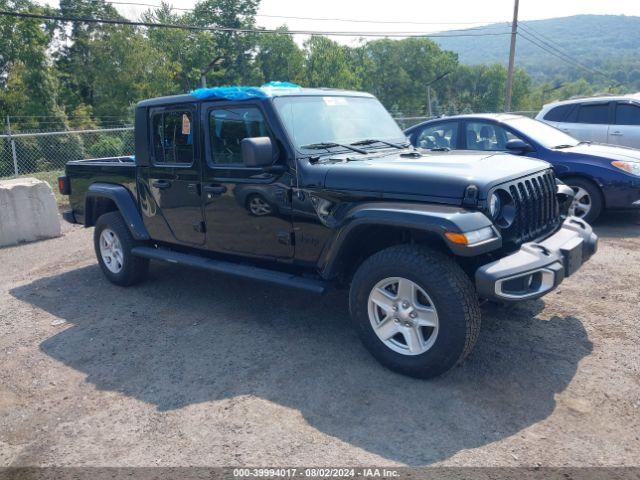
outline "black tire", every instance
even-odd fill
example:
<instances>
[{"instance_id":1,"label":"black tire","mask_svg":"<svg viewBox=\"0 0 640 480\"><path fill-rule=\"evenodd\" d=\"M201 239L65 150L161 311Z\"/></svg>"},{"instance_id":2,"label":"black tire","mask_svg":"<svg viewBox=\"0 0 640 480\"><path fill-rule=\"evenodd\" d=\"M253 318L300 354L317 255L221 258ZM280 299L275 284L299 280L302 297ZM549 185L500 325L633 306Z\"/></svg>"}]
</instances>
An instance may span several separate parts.
<instances>
[{"instance_id":1,"label":"black tire","mask_svg":"<svg viewBox=\"0 0 640 480\"><path fill-rule=\"evenodd\" d=\"M94 233L94 246L97 259L100 266L107 279L113 283L120 286L128 286L133 285L142 281L146 278L149 266L149 260L131 255L131 249L141 243L135 241L119 212L109 212L99 217L96 223ZM119 272L114 272L109 269L102 257L100 249L100 239L102 232L106 229L111 230L115 235L119 241L122 248L122 267Z\"/></svg>"},{"instance_id":2,"label":"black tire","mask_svg":"<svg viewBox=\"0 0 640 480\"><path fill-rule=\"evenodd\" d=\"M362 341L371 354L382 364L392 370L409 376L426 379L441 375L463 361L472 350L480 332L481 316L477 295L470 279L452 259L441 253L422 246L402 245L388 248L373 255L360 266L353 279L350 292L350 312ZM431 299L438 316L438 330L435 342L426 352L416 355L408 355L396 352L386 345L376 334L369 318L368 308L369 294L379 282L390 277L403 277L417 284Z\"/></svg>"},{"instance_id":3,"label":"black tire","mask_svg":"<svg viewBox=\"0 0 640 480\"><path fill-rule=\"evenodd\" d=\"M604 200L601 192L598 186L592 181L586 179L575 177L563 179L563 181L575 191L579 188L586 190L591 200L591 210L581 219L590 224L597 220L601 214L604 206Z\"/></svg>"}]
</instances>

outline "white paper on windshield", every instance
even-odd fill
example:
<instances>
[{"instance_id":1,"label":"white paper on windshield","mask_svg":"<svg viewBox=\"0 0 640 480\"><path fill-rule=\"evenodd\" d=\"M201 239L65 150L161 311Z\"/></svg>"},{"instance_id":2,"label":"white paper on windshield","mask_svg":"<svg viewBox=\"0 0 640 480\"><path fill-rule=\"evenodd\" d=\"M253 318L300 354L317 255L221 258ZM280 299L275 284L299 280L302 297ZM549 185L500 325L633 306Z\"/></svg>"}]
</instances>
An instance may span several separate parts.
<instances>
[{"instance_id":1,"label":"white paper on windshield","mask_svg":"<svg viewBox=\"0 0 640 480\"><path fill-rule=\"evenodd\" d=\"M324 103L328 106L335 106L346 105L348 104L346 98L342 97L323 97L323 99Z\"/></svg>"}]
</instances>

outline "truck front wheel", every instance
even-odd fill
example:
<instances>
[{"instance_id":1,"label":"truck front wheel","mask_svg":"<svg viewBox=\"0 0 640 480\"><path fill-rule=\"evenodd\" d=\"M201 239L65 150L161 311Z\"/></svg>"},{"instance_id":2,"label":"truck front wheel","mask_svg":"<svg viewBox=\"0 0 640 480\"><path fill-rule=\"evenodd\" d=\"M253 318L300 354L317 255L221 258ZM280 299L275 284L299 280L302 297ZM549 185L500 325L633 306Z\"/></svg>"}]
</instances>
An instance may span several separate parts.
<instances>
[{"instance_id":1,"label":"truck front wheel","mask_svg":"<svg viewBox=\"0 0 640 480\"><path fill-rule=\"evenodd\" d=\"M477 296L470 280L456 263L444 254L421 246L404 245L387 248L373 255L360 266L353 279L350 292L350 311L364 345L377 360L390 369L403 374L420 378L430 378L444 373L460 362L471 352L480 331L480 312Z\"/></svg>"},{"instance_id":2,"label":"truck front wheel","mask_svg":"<svg viewBox=\"0 0 640 480\"><path fill-rule=\"evenodd\" d=\"M122 286L130 286L143 280L148 272L149 260L132 255L131 250L137 244L123 220L119 212L109 212L99 217L95 224L94 237L94 246L98 262L104 274L112 283Z\"/></svg>"}]
</instances>

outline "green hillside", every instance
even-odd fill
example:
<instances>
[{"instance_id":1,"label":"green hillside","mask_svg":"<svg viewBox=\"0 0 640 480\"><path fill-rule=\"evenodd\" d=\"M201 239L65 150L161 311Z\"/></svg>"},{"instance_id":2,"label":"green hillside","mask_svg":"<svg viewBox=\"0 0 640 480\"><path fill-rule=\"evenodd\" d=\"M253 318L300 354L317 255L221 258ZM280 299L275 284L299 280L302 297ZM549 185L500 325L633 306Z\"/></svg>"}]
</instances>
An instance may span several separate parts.
<instances>
[{"instance_id":1,"label":"green hillside","mask_svg":"<svg viewBox=\"0 0 640 480\"><path fill-rule=\"evenodd\" d=\"M605 15L580 15L569 17L521 22L523 26L517 45L517 66L524 68L537 82L575 80L583 78L593 84L604 87L617 83L621 84L624 90L640 91L640 17ZM498 63L507 64L510 36L461 37L437 40L443 48L457 52L461 62L469 64ZM607 76L587 72L576 65L571 65L528 41L532 40L555 53L554 47L568 54L575 60L591 69L603 71ZM510 24L500 23L472 30L474 34L485 33L506 32L510 31Z\"/></svg>"}]
</instances>

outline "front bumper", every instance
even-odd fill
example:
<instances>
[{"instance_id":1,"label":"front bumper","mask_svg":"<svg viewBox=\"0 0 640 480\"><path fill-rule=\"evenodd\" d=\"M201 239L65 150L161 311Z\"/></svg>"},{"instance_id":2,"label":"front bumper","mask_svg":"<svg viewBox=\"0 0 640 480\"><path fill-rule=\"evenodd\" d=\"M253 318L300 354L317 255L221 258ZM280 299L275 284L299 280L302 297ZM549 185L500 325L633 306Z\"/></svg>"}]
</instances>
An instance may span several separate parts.
<instances>
[{"instance_id":1,"label":"front bumper","mask_svg":"<svg viewBox=\"0 0 640 480\"><path fill-rule=\"evenodd\" d=\"M587 223L575 217L569 217L555 234L540 242L531 242L523 244L519 251L503 258L480 267L475 274L476 287L480 298L512 302L538 298L555 289L564 279L577 271L597 250L598 237Z\"/></svg>"}]
</instances>

